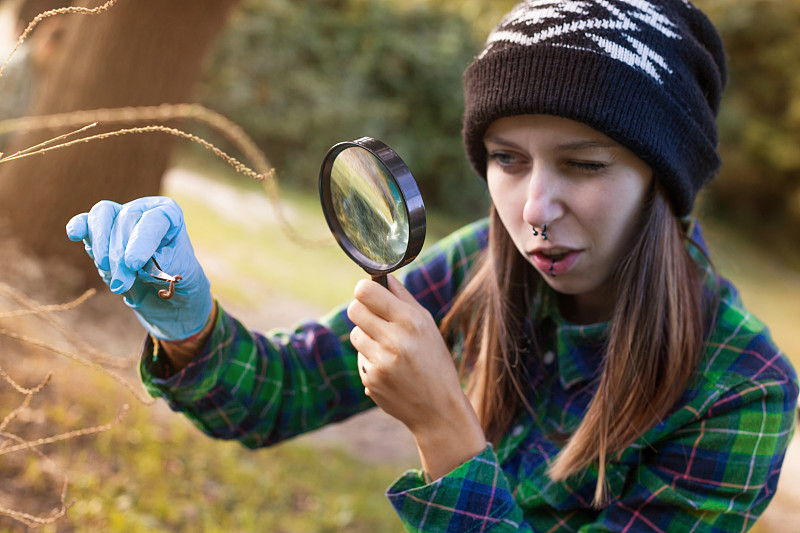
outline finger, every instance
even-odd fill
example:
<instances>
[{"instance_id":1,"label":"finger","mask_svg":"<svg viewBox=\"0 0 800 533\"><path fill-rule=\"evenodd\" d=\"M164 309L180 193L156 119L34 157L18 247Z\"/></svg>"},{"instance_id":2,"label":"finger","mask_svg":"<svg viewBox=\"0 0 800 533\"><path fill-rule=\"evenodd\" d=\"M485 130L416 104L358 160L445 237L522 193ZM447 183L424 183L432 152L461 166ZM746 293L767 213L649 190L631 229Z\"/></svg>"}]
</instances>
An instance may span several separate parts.
<instances>
[{"instance_id":1,"label":"finger","mask_svg":"<svg viewBox=\"0 0 800 533\"><path fill-rule=\"evenodd\" d=\"M397 315L395 313L398 301L397 297L392 293L386 290L380 285L369 280L363 279L356 284L354 291L354 298L373 314L386 321L391 321Z\"/></svg>"},{"instance_id":2,"label":"finger","mask_svg":"<svg viewBox=\"0 0 800 533\"><path fill-rule=\"evenodd\" d=\"M380 285L363 280L358 283L354 291L355 299L364 305L378 317L387 322L399 322L405 320L411 315L423 309L411 293L393 275L387 276L389 291L384 290Z\"/></svg>"},{"instance_id":3,"label":"finger","mask_svg":"<svg viewBox=\"0 0 800 533\"><path fill-rule=\"evenodd\" d=\"M359 371L359 375L364 386L364 392L367 397L371 396L371 393L368 384L370 377L369 375L371 366L369 362L363 355L364 354L359 353L357 362Z\"/></svg>"},{"instance_id":4,"label":"finger","mask_svg":"<svg viewBox=\"0 0 800 533\"><path fill-rule=\"evenodd\" d=\"M360 357L364 357L367 361L371 361L376 356L378 348L378 343L361 328L357 326L350 331L350 339L351 343L358 353Z\"/></svg>"},{"instance_id":5,"label":"finger","mask_svg":"<svg viewBox=\"0 0 800 533\"><path fill-rule=\"evenodd\" d=\"M351 332L351 341L356 349L360 349L356 345L359 339L354 340L353 336L355 332L356 336L361 335L375 339L382 337L385 330L388 324L386 320L378 316L369 308L358 300L354 300L350 304L347 309L348 318L357 326L358 332L352 331Z\"/></svg>"},{"instance_id":6,"label":"finger","mask_svg":"<svg viewBox=\"0 0 800 533\"><path fill-rule=\"evenodd\" d=\"M145 211L133 228L125 248L124 259L125 264L133 271L139 270L158 250L168 234L173 228L173 222L164 210L159 208ZM169 265L160 265L165 268L169 268Z\"/></svg>"},{"instance_id":7,"label":"finger","mask_svg":"<svg viewBox=\"0 0 800 533\"><path fill-rule=\"evenodd\" d=\"M91 248L96 265L102 270L111 270L109 259L110 240L113 226L116 218L122 206L115 202L104 200L94 205L88 215L87 226L88 224L88 238L91 244Z\"/></svg>"},{"instance_id":8,"label":"finger","mask_svg":"<svg viewBox=\"0 0 800 533\"><path fill-rule=\"evenodd\" d=\"M90 238L88 224L88 219L89 213L82 213L72 217L66 226L66 231L69 239L73 241L84 241L85 250L89 257L94 261L95 259ZM100 270L100 272L105 272L107 271Z\"/></svg>"},{"instance_id":9,"label":"finger","mask_svg":"<svg viewBox=\"0 0 800 533\"><path fill-rule=\"evenodd\" d=\"M136 279L136 270L129 267L125 260L125 256L131 234L148 207L140 201L134 201L122 206L114 221L111 231L109 243L108 259L112 278L109 286L112 292L119 294L127 292L132 286Z\"/></svg>"},{"instance_id":10,"label":"finger","mask_svg":"<svg viewBox=\"0 0 800 533\"><path fill-rule=\"evenodd\" d=\"M402 301L412 305L419 305L416 299L400 281L394 275L388 275L387 278L389 291Z\"/></svg>"},{"instance_id":11,"label":"finger","mask_svg":"<svg viewBox=\"0 0 800 533\"><path fill-rule=\"evenodd\" d=\"M88 237L88 213L81 213L76 215L70 219L66 226L66 231L68 238L72 241L80 241Z\"/></svg>"},{"instance_id":12,"label":"finger","mask_svg":"<svg viewBox=\"0 0 800 533\"><path fill-rule=\"evenodd\" d=\"M368 366L371 366L368 360L363 354L359 352L357 358L357 362L360 378L361 376L362 384L366 385L365 381L368 377L369 369L368 371Z\"/></svg>"}]
</instances>

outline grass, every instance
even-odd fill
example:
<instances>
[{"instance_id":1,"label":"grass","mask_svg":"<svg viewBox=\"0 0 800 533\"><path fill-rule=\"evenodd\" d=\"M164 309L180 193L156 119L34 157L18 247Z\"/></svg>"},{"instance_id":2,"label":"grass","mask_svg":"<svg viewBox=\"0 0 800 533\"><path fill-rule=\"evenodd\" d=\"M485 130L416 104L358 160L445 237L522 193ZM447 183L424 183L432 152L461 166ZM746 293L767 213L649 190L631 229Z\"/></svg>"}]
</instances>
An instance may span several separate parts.
<instances>
[{"instance_id":1,"label":"grass","mask_svg":"<svg viewBox=\"0 0 800 533\"><path fill-rule=\"evenodd\" d=\"M167 531L242 532L263 531L297 533L352 531L358 533L398 531L401 526L382 493L398 472L388 467L364 464L335 449L317 449L291 442L269 449L249 451L237 443L209 440L184 419L155 408L136 404L120 427L99 435L70 440L45 450L69 473L70 487L68 497L76 500L65 521L40 529L44 532L64 531L155 532ZM120 405L129 400L121 390L103 376L72 368L67 372L57 372L57 390L36 399L34 406L43 416L35 432L40 433L104 423L115 417ZM53 506L59 485L36 460L18 466L28 493L19 495L27 512L40 513ZM0 388L0 402L5 406L20 403L6 388ZM0 531L24 531L9 520L0 518ZM3 468L14 472L14 463L6 460ZM83 387L66 385L78 379Z\"/></svg>"}]
</instances>

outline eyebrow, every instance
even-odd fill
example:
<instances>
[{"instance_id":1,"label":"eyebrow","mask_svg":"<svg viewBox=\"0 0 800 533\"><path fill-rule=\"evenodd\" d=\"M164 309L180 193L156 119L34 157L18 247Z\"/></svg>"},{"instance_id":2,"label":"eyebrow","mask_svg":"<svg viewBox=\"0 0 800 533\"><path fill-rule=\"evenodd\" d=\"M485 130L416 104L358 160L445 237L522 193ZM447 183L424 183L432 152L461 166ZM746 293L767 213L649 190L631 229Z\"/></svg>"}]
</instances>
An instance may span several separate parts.
<instances>
[{"instance_id":1,"label":"eyebrow","mask_svg":"<svg viewBox=\"0 0 800 533\"><path fill-rule=\"evenodd\" d=\"M618 146L615 142L600 141L594 140L580 140L578 141L557 145L556 148L560 150L579 150L597 148L614 148Z\"/></svg>"},{"instance_id":2,"label":"eyebrow","mask_svg":"<svg viewBox=\"0 0 800 533\"><path fill-rule=\"evenodd\" d=\"M556 145L556 150L567 151L574 151L597 148L615 148L619 145L613 141L588 140L579 140ZM508 146L517 147L516 143L511 142L498 136L492 136L484 138L484 142L491 142Z\"/></svg>"}]
</instances>

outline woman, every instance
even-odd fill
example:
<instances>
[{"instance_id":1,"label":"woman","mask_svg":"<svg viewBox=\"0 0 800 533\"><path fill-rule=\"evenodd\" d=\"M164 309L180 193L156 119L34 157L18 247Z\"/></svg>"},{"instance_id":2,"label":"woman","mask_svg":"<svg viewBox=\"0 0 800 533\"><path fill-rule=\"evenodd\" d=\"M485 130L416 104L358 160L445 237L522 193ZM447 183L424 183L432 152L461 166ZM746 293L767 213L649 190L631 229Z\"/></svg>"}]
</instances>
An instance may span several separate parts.
<instances>
[{"instance_id":1,"label":"woman","mask_svg":"<svg viewBox=\"0 0 800 533\"><path fill-rule=\"evenodd\" d=\"M478 174L487 179L492 205L489 219L472 224L440 242L406 272L403 284L390 277L389 290L367 280L357 283L353 302L318 321L266 336L247 329L217 306L190 247L179 208L168 198L144 198L125 205L103 202L68 223L69 238L83 241L113 292L122 294L149 332L140 369L147 388L215 437L237 439L252 447L268 445L377 405L403 422L415 437L423 467L399 478L386 493L409 531L667 530L738 531L751 527L774 494L797 405L797 378L786 358L773 344L765 327L744 309L733 286L713 272L697 223L688 217L698 190L718 171L715 117L725 77L724 54L719 37L705 16L684 0L538 1L522 2L503 19L464 76L466 103L463 135L468 156ZM172 301L159 300L155 281L140 269L153 254L165 270L184 275Z\"/></svg>"}]
</instances>

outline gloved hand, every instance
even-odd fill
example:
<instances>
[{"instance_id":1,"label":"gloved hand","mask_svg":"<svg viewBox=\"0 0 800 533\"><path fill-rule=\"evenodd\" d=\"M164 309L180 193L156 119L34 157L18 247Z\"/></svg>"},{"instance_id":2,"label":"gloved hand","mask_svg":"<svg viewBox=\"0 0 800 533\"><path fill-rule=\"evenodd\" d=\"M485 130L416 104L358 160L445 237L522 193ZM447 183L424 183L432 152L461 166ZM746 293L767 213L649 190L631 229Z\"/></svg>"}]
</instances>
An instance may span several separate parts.
<instances>
[{"instance_id":1,"label":"gloved hand","mask_svg":"<svg viewBox=\"0 0 800 533\"><path fill-rule=\"evenodd\" d=\"M94 261L101 276L112 292L123 295L125 303L133 309L142 324L155 337L166 340L181 340L189 337L203 328L213 307L210 284L195 256L185 228L182 210L174 200L166 197L144 197L122 205L109 201L100 201L87 213L82 213L72 218L66 226L67 236L74 241L83 240L88 254ZM181 275L183 279L175 285L175 295L169 300L161 299L157 293L168 286L167 282L156 279L141 269L154 256L162 270L173 276Z\"/></svg>"}]
</instances>

